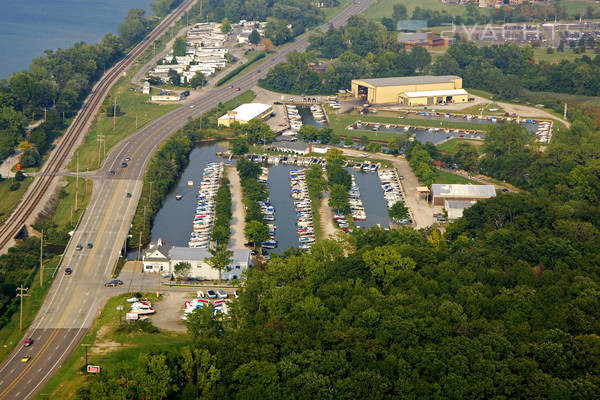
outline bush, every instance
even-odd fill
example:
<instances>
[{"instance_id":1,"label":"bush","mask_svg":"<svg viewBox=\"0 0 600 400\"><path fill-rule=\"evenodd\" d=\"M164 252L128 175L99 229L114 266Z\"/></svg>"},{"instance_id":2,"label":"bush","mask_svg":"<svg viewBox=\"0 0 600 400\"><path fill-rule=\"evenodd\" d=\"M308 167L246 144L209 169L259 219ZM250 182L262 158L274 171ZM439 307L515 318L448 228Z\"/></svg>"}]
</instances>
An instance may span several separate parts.
<instances>
[{"instance_id":1,"label":"bush","mask_svg":"<svg viewBox=\"0 0 600 400\"><path fill-rule=\"evenodd\" d=\"M120 325L116 330L117 333L135 333L139 332L150 333L159 333L159 329L154 326L149 320L137 320L135 321L129 321L125 323Z\"/></svg>"},{"instance_id":2,"label":"bush","mask_svg":"<svg viewBox=\"0 0 600 400\"><path fill-rule=\"evenodd\" d=\"M18 182L14 182L10 185L9 190L11 191L15 191L19 189L20 187L20 183Z\"/></svg>"}]
</instances>

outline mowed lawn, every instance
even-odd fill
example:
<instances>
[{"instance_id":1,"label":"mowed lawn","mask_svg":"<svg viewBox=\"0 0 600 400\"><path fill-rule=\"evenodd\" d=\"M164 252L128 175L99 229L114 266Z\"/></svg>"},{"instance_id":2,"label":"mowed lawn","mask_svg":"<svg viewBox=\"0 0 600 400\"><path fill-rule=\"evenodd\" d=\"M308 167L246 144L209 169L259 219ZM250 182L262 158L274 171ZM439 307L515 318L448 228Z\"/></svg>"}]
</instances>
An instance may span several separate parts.
<instances>
[{"instance_id":1,"label":"mowed lawn","mask_svg":"<svg viewBox=\"0 0 600 400\"><path fill-rule=\"evenodd\" d=\"M433 183L440 184L470 184L479 185L483 183L472 180L466 178L462 176L451 173L452 172L438 170L437 175Z\"/></svg>"},{"instance_id":2,"label":"mowed lawn","mask_svg":"<svg viewBox=\"0 0 600 400\"><path fill-rule=\"evenodd\" d=\"M117 104L120 108L120 113L115 120L115 131L113 135L113 117L107 117L105 112L99 111L86 137L85 143L78 149L80 171L97 169L104 160L104 148L99 152L98 135L104 135L106 155L114 145L140 128L146 124L179 107L179 104L156 104L150 103L150 95L143 95L137 90L130 89L139 89L130 83L128 78L122 77L119 81L111 90L110 99L116 98ZM68 168L72 171L76 171L76 158L74 155ZM136 128L136 114L137 116L137 129Z\"/></svg>"},{"instance_id":3,"label":"mowed lawn","mask_svg":"<svg viewBox=\"0 0 600 400\"><path fill-rule=\"evenodd\" d=\"M0 223L3 223L7 217L22 197L33 180L33 178L29 177L20 183L19 189L12 191L9 189L13 182L13 179L6 179L0 182L0 199L3 199L0 202Z\"/></svg>"},{"instance_id":4,"label":"mowed lawn","mask_svg":"<svg viewBox=\"0 0 600 400\"><path fill-rule=\"evenodd\" d=\"M457 139L451 139L449 140L437 145L437 148L441 151L445 153L453 154L457 152L457 147L459 143L468 143L472 145L476 148L479 153L481 153L481 146L485 143L481 140Z\"/></svg>"},{"instance_id":5,"label":"mowed lawn","mask_svg":"<svg viewBox=\"0 0 600 400\"><path fill-rule=\"evenodd\" d=\"M393 6L396 4L403 4L407 9L408 19L410 19L414 9L417 7L424 9L436 10L451 15L466 15L466 7L464 6L443 3L439 0L406 0L402 1L396 0L379 0L365 11L364 15L368 17L368 18L379 19L386 17L393 18ZM486 9L480 9L480 12L485 13Z\"/></svg>"}]
</instances>

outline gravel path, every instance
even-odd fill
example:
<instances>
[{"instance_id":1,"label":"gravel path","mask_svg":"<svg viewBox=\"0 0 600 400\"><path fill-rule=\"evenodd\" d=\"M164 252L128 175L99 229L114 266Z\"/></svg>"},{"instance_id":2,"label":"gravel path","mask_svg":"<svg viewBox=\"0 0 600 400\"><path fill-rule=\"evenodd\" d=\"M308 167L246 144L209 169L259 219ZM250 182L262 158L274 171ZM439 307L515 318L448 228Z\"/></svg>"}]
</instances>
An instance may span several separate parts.
<instances>
[{"instance_id":1,"label":"gravel path","mask_svg":"<svg viewBox=\"0 0 600 400\"><path fill-rule=\"evenodd\" d=\"M323 235L323 239L335 236L337 231L333 221L333 213L331 209L328 204L329 192L324 192L321 200L321 204L319 209L321 230Z\"/></svg>"},{"instance_id":2,"label":"gravel path","mask_svg":"<svg viewBox=\"0 0 600 400\"><path fill-rule=\"evenodd\" d=\"M230 187L232 194L232 207L233 213L230 225L231 229L230 248L243 248L243 244L245 243L244 229L245 225L245 212L242 200L242 190L239 175L236 169L232 167L226 167L227 176L230 182Z\"/></svg>"}]
</instances>

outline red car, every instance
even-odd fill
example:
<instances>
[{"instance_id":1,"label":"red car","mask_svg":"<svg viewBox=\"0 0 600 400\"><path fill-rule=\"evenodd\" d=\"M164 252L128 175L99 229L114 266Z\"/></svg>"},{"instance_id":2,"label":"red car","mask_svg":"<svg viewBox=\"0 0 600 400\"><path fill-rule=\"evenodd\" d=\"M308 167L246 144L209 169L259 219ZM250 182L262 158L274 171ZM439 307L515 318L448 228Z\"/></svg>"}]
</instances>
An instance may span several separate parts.
<instances>
[{"instance_id":1,"label":"red car","mask_svg":"<svg viewBox=\"0 0 600 400\"><path fill-rule=\"evenodd\" d=\"M25 339L24 343L24 347L28 347L32 345L34 341L32 338L29 338Z\"/></svg>"}]
</instances>

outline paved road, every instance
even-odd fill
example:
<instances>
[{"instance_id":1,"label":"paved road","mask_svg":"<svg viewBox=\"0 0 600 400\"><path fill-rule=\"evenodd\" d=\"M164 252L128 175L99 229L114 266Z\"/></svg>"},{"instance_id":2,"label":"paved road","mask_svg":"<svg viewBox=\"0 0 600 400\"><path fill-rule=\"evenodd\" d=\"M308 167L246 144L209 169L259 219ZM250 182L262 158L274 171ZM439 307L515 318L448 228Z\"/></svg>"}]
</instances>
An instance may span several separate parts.
<instances>
[{"instance_id":1,"label":"paved road","mask_svg":"<svg viewBox=\"0 0 600 400\"><path fill-rule=\"evenodd\" d=\"M261 65L263 72L254 71L232 81L233 88L228 87L206 90L204 96L148 124L113 148L100 171L88 175L94 179L92 199L65 253L63 267L70 266L75 271L68 277L60 270L45 302L26 336L35 339L33 346L26 348L18 346L0 367L0 399L27 399L36 394L57 370L80 341L109 296L125 290L125 286L118 288L106 288L102 285L108 278L127 234L141 192L143 175L149 159L160 143L193 118L255 86L259 78L264 77L269 68L286 59L285 55L292 51L303 51L308 45L308 35L304 34ZM336 27L343 25L350 16L364 11L375 0L363 0L349 6L329 22ZM126 156L131 158L128 167L121 169L120 164ZM24 355L32 355L31 360L27 364L20 361ZM77 243L85 246L83 251L74 250ZM86 248L87 243L93 243L91 250ZM113 175L109 174L110 169L117 172ZM133 193L129 199L126 193ZM320 28L326 29L329 23Z\"/></svg>"}]
</instances>

